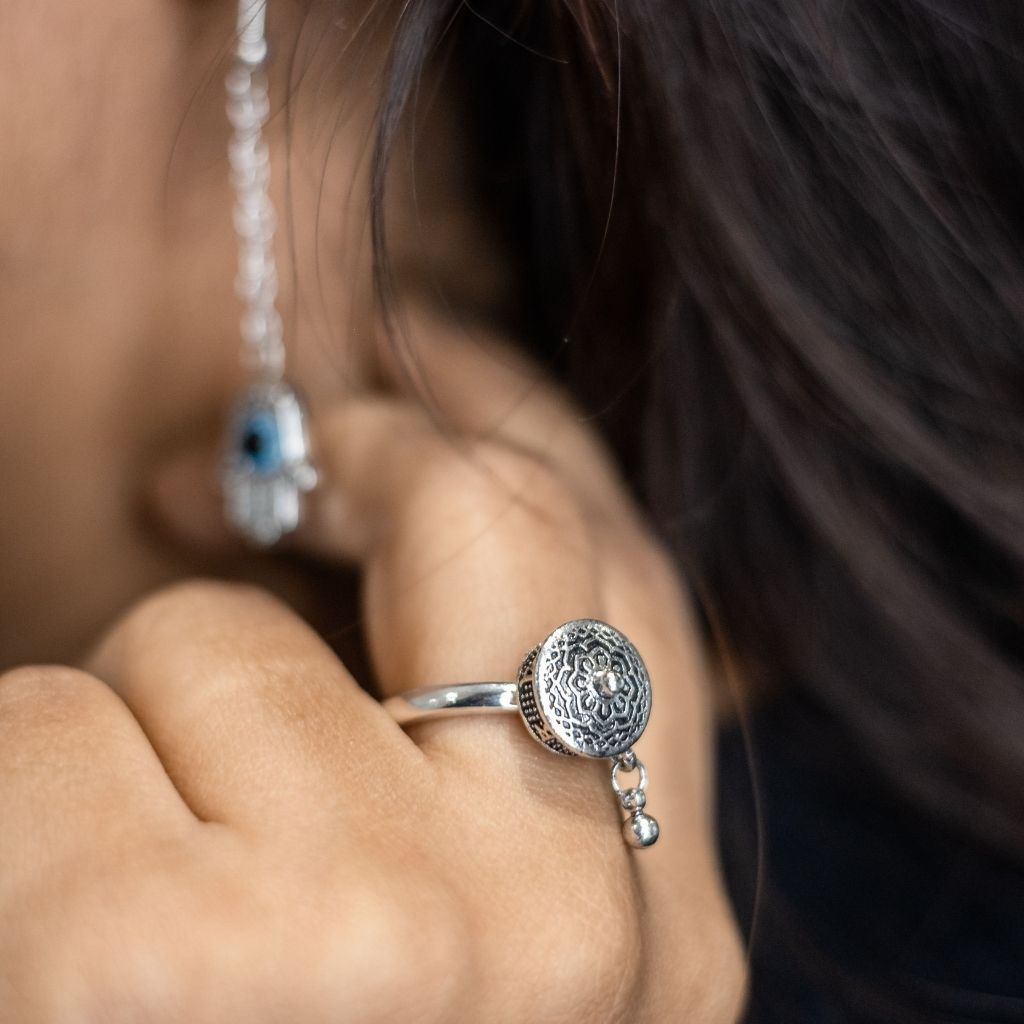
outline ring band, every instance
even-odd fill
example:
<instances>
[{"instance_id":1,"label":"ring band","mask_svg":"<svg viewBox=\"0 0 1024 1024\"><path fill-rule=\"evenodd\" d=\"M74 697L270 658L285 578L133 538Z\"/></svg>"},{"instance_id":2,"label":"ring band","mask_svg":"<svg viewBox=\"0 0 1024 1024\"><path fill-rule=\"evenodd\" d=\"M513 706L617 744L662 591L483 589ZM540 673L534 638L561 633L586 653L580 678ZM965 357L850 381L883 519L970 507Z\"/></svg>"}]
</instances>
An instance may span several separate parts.
<instances>
[{"instance_id":1,"label":"ring band","mask_svg":"<svg viewBox=\"0 0 1024 1024\"><path fill-rule=\"evenodd\" d=\"M480 715L518 713L532 736L555 754L612 760L611 786L627 816L622 828L626 841L637 849L653 845L661 834L657 821L645 812L647 772L632 748L647 726L651 709L651 685L645 664L633 644L614 627L595 619L579 619L562 624L522 659L516 682L471 682L416 689L384 700L383 705L401 726L443 715ZM620 774L638 772L638 782L627 788L620 783Z\"/></svg>"},{"instance_id":2,"label":"ring band","mask_svg":"<svg viewBox=\"0 0 1024 1024\"><path fill-rule=\"evenodd\" d=\"M400 725L431 718L442 712L476 715L518 711L518 687L515 683L477 682L417 689L387 699L383 704Z\"/></svg>"}]
</instances>

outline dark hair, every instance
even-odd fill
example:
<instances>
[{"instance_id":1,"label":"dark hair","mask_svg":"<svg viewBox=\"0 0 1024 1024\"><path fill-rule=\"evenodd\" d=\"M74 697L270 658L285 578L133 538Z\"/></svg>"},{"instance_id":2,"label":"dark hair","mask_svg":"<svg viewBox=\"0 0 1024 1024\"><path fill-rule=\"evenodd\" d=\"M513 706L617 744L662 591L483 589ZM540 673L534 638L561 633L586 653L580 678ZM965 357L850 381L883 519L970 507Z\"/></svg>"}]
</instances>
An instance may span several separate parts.
<instances>
[{"instance_id":1,"label":"dark hair","mask_svg":"<svg viewBox=\"0 0 1024 1024\"><path fill-rule=\"evenodd\" d=\"M442 65L472 133L481 201L503 225L520 273L521 335L593 414L695 590L717 643L756 689L801 688L834 716L908 802L1001 852L1024 857L1024 336L1024 6L1017 2L965 4L949 0L558 0L512 4L488 0L414 0L402 9L380 128L376 181L382 187L389 151L425 67Z\"/></svg>"}]
</instances>

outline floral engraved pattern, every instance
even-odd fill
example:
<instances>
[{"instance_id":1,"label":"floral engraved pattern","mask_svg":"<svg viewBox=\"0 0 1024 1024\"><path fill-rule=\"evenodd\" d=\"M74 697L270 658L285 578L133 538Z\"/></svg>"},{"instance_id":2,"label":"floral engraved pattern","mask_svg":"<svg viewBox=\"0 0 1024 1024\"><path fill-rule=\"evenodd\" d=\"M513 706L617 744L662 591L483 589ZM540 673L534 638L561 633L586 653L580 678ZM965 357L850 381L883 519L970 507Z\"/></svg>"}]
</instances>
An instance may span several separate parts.
<instances>
[{"instance_id":1,"label":"floral engraved pattern","mask_svg":"<svg viewBox=\"0 0 1024 1024\"><path fill-rule=\"evenodd\" d=\"M599 758L615 756L630 748L644 731L651 711L651 686L646 668L637 650L624 635L605 623L584 618L560 626L540 647L528 673L537 707L546 727L546 740L554 739L570 753Z\"/></svg>"}]
</instances>

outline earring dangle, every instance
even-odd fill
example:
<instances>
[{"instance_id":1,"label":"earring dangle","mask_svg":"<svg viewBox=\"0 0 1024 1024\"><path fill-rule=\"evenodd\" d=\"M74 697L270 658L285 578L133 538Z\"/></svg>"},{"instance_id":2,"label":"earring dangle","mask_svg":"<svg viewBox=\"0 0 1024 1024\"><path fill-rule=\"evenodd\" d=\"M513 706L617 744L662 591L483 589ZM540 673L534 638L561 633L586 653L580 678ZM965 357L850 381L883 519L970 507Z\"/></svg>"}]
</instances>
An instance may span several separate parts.
<instances>
[{"instance_id":1,"label":"earring dangle","mask_svg":"<svg viewBox=\"0 0 1024 1024\"><path fill-rule=\"evenodd\" d=\"M269 546L296 529L302 519L304 496L317 485L317 472L310 456L310 441L306 407L301 397L285 378L285 352L282 321L277 308L277 273L273 250L275 212L269 195L270 155L262 131L269 112L267 77L266 0L240 0L235 60L226 80L228 115L233 131L229 146L230 177L235 191L234 226L239 242L239 261L236 291L245 306L241 322L242 358L253 380L237 401L228 421L222 480L225 518L231 527L256 546Z\"/></svg>"}]
</instances>

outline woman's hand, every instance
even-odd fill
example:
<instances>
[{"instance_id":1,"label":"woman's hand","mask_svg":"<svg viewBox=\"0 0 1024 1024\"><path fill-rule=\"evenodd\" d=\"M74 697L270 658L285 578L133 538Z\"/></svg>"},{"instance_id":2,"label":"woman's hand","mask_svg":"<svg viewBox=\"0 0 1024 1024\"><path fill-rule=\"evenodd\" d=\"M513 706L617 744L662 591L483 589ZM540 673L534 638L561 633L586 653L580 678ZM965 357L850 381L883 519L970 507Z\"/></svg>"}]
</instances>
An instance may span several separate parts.
<instances>
[{"instance_id":1,"label":"woman's hand","mask_svg":"<svg viewBox=\"0 0 1024 1024\"><path fill-rule=\"evenodd\" d=\"M603 451L562 398L509 352L453 342L439 330L422 350L445 364L431 379L434 398L451 429L443 432L417 404L398 398L350 399L317 422L326 487L300 542L322 556L361 562L367 635L378 684L386 694L435 683L512 678L523 653L566 619L605 618L629 635L645 657L655 686L652 722L636 749L650 770L649 808L663 827L658 845L640 853L624 845L607 763L556 757L534 742L517 717L456 718L399 728L301 619L262 591L205 582L180 584L143 601L110 631L84 672L54 667L23 668L0 678L0 1000L4 1021L373 1022L726 1022L734 1020L743 994L742 960L715 866L710 824L709 725L703 672L685 602L668 559L651 540Z\"/></svg>"}]
</instances>

